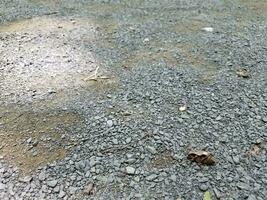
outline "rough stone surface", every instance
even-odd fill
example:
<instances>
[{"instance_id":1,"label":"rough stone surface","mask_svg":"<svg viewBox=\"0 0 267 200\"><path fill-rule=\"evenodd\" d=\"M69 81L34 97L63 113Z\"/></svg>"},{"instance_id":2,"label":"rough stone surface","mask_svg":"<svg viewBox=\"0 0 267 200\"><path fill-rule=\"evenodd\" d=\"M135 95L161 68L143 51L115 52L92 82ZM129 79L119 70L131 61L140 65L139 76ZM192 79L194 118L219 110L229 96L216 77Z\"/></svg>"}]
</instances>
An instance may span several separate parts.
<instances>
[{"instance_id":1,"label":"rough stone surface","mask_svg":"<svg viewBox=\"0 0 267 200\"><path fill-rule=\"evenodd\" d=\"M267 60L267 18L266 1L256 0L229 1L217 0L166 0L162 1L142 0L67 0L63 1L15 0L0 0L0 200L31 199L62 199L66 200L121 199L202 199L204 191L209 191L214 199L233 199L266 200L266 194L267 146L266 148L267 112L266 68ZM187 160L188 149L197 150L206 150L212 153L217 161L216 166L203 166ZM90 183L94 185L92 191L83 194L84 188Z\"/></svg>"},{"instance_id":2,"label":"rough stone surface","mask_svg":"<svg viewBox=\"0 0 267 200\"><path fill-rule=\"evenodd\" d=\"M130 174L131 175L135 174L135 170L136 171L134 167L128 166L126 168L126 173Z\"/></svg>"},{"instance_id":3,"label":"rough stone surface","mask_svg":"<svg viewBox=\"0 0 267 200\"><path fill-rule=\"evenodd\" d=\"M51 180L53 181L48 181L47 184L48 186L53 188L57 185L58 181L56 180Z\"/></svg>"}]
</instances>

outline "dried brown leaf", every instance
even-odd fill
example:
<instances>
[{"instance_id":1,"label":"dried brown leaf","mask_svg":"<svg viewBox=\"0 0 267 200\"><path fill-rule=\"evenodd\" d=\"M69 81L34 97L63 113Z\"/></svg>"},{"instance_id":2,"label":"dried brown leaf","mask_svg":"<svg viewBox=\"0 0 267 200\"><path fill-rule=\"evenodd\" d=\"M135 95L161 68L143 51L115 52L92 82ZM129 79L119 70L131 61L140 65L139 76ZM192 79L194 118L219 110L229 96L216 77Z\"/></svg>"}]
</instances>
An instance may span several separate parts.
<instances>
[{"instance_id":1,"label":"dried brown leaf","mask_svg":"<svg viewBox=\"0 0 267 200\"><path fill-rule=\"evenodd\" d=\"M249 153L250 151L250 154L255 155L260 155L261 151L261 149L258 145L254 144L251 146Z\"/></svg>"},{"instance_id":2,"label":"dried brown leaf","mask_svg":"<svg viewBox=\"0 0 267 200\"><path fill-rule=\"evenodd\" d=\"M195 162L196 162L203 165L214 165L216 162L213 156L210 152L199 150L194 151L194 150L189 152L187 158L192 161Z\"/></svg>"},{"instance_id":3,"label":"dried brown leaf","mask_svg":"<svg viewBox=\"0 0 267 200\"><path fill-rule=\"evenodd\" d=\"M263 148L266 148L267 146L267 141L261 141L259 142L251 145L251 146L248 153L250 155L258 156L259 155L262 153Z\"/></svg>"}]
</instances>

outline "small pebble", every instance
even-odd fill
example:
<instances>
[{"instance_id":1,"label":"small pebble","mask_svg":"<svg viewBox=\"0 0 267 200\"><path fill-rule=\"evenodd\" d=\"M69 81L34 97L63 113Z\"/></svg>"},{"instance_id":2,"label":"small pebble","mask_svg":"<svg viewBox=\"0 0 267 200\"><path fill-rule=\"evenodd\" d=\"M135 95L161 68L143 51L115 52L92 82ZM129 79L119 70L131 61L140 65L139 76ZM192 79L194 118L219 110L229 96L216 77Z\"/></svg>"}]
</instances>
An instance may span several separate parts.
<instances>
[{"instance_id":1,"label":"small pebble","mask_svg":"<svg viewBox=\"0 0 267 200\"><path fill-rule=\"evenodd\" d=\"M57 185L58 181L56 180L51 180L53 181L48 181L47 184L48 186L53 188Z\"/></svg>"},{"instance_id":2,"label":"small pebble","mask_svg":"<svg viewBox=\"0 0 267 200\"><path fill-rule=\"evenodd\" d=\"M201 184L199 187L200 190L204 192L208 190L209 188L207 184Z\"/></svg>"},{"instance_id":3,"label":"small pebble","mask_svg":"<svg viewBox=\"0 0 267 200\"><path fill-rule=\"evenodd\" d=\"M128 166L126 168L126 173L130 175L131 175L135 174L135 170L136 171L134 167Z\"/></svg>"}]
</instances>

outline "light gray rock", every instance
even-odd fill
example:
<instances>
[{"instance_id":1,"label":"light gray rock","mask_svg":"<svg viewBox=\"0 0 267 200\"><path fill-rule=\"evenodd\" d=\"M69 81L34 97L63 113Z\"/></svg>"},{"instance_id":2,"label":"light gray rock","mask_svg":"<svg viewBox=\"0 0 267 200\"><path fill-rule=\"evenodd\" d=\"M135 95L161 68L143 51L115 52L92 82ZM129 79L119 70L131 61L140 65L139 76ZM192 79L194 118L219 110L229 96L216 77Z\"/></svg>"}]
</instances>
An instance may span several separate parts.
<instances>
[{"instance_id":1,"label":"light gray rock","mask_svg":"<svg viewBox=\"0 0 267 200\"><path fill-rule=\"evenodd\" d=\"M235 164L239 164L240 161L239 156L233 156L233 160Z\"/></svg>"},{"instance_id":2,"label":"light gray rock","mask_svg":"<svg viewBox=\"0 0 267 200\"><path fill-rule=\"evenodd\" d=\"M204 183L208 182L209 179L205 177L201 178L199 180L200 183Z\"/></svg>"},{"instance_id":3,"label":"light gray rock","mask_svg":"<svg viewBox=\"0 0 267 200\"><path fill-rule=\"evenodd\" d=\"M152 181L156 179L157 177L158 179L158 175L156 174L152 174L146 177L147 182L148 181Z\"/></svg>"},{"instance_id":4,"label":"light gray rock","mask_svg":"<svg viewBox=\"0 0 267 200\"><path fill-rule=\"evenodd\" d=\"M44 181L46 179L46 175L44 171L41 171L41 172L38 177L40 181Z\"/></svg>"},{"instance_id":5,"label":"light gray rock","mask_svg":"<svg viewBox=\"0 0 267 200\"><path fill-rule=\"evenodd\" d=\"M156 154L157 152L155 148L151 146L147 146L146 149L152 154Z\"/></svg>"},{"instance_id":6,"label":"light gray rock","mask_svg":"<svg viewBox=\"0 0 267 200\"><path fill-rule=\"evenodd\" d=\"M61 198L65 197L66 193L62 190L61 189L58 195L59 198Z\"/></svg>"},{"instance_id":7,"label":"light gray rock","mask_svg":"<svg viewBox=\"0 0 267 200\"><path fill-rule=\"evenodd\" d=\"M171 175L170 178L173 182L176 182L177 178L176 175Z\"/></svg>"},{"instance_id":8,"label":"light gray rock","mask_svg":"<svg viewBox=\"0 0 267 200\"><path fill-rule=\"evenodd\" d=\"M34 157L38 155L38 152L36 151L35 150L32 154Z\"/></svg>"},{"instance_id":9,"label":"light gray rock","mask_svg":"<svg viewBox=\"0 0 267 200\"><path fill-rule=\"evenodd\" d=\"M32 139L33 138L28 138L26 142L29 144L31 143Z\"/></svg>"},{"instance_id":10,"label":"light gray rock","mask_svg":"<svg viewBox=\"0 0 267 200\"><path fill-rule=\"evenodd\" d=\"M247 200L257 200L256 196L252 194L248 196L250 197L247 198Z\"/></svg>"},{"instance_id":11,"label":"light gray rock","mask_svg":"<svg viewBox=\"0 0 267 200\"><path fill-rule=\"evenodd\" d=\"M24 176L26 177L20 178L19 179L20 182L29 183L32 179L32 177L28 176Z\"/></svg>"},{"instance_id":12,"label":"light gray rock","mask_svg":"<svg viewBox=\"0 0 267 200\"><path fill-rule=\"evenodd\" d=\"M219 199L223 196L222 195L220 191L218 189L214 188L213 190L216 197Z\"/></svg>"},{"instance_id":13,"label":"light gray rock","mask_svg":"<svg viewBox=\"0 0 267 200\"><path fill-rule=\"evenodd\" d=\"M113 125L113 121L112 120L108 120L107 123L107 124L108 127L112 127Z\"/></svg>"},{"instance_id":14,"label":"light gray rock","mask_svg":"<svg viewBox=\"0 0 267 200\"><path fill-rule=\"evenodd\" d=\"M72 186L68 188L70 189L69 190L70 194L75 194L78 189L78 188Z\"/></svg>"},{"instance_id":15,"label":"light gray rock","mask_svg":"<svg viewBox=\"0 0 267 200\"><path fill-rule=\"evenodd\" d=\"M126 142L127 144L131 142L132 139L129 137L126 139Z\"/></svg>"},{"instance_id":16,"label":"light gray rock","mask_svg":"<svg viewBox=\"0 0 267 200\"><path fill-rule=\"evenodd\" d=\"M199 187L200 190L204 192L208 190L209 188L209 186L208 185L203 183L203 185L202 183Z\"/></svg>"},{"instance_id":17,"label":"light gray rock","mask_svg":"<svg viewBox=\"0 0 267 200\"><path fill-rule=\"evenodd\" d=\"M242 190L249 190L250 186L248 184L241 182L240 182L236 184L237 187Z\"/></svg>"},{"instance_id":18,"label":"light gray rock","mask_svg":"<svg viewBox=\"0 0 267 200\"><path fill-rule=\"evenodd\" d=\"M53 188L56 187L56 186L58 182L57 180L53 180L51 181L47 181L47 184L48 186Z\"/></svg>"},{"instance_id":19,"label":"light gray rock","mask_svg":"<svg viewBox=\"0 0 267 200\"><path fill-rule=\"evenodd\" d=\"M86 166L86 165L85 161L81 160L81 161L75 163L75 168L80 171L84 171Z\"/></svg>"},{"instance_id":20,"label":"light gray rock","mask_svg":"<svg viewBox=\"0 0 267 200\"><path fill-rule=\"evenodd\" d=\"M57 193L59 193L60 189L60 187L58 186L56 186L53 191Z\"/></svg>"},{"instance_id":21,"label":"light gray rock","mask_svg":"<svg viewBox=\"0 0 267 200\"><path fill-rule=\"evenodd\" d=\"M6 186L5 184L1 183L0 184L0 191L1 191L5 190Z\"/></svg>"},{"instance_id":22,"label":"light gray rock","mask_svg":"<svg viewBox=\"0 0 267 200\"><path fill-rule=\"evenodd\" d=\"M126 173L130 175L136 174L135 173L136 169L134 167L128 166L126 168Z\"/></svg>"},{"instance_id":23,"label":"light gray rock","mask_svg":"<svg viewBox=\"0 0 267 200\"><path fill-rule=\"evenodd\" d=\"M113 143L117 145L118 143L118 139L114 138L112 141Z\"/></svg>"}]
</instances>

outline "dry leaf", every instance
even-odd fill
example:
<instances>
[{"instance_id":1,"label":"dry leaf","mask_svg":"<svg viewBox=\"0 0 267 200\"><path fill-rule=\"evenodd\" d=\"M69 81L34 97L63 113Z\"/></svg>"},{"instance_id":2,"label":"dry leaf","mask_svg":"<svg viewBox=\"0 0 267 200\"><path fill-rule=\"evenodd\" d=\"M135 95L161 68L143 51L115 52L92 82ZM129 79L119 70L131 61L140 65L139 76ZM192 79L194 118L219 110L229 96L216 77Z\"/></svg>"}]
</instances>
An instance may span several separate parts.
<instances>
[{"instance_id":1,"label":"dry leaf","mask_svg":"<svg viewBox=\"0 0 267 200\"><path fill-rule=\"evenodd\" d=\"M250 75L249 74L248 70L243 68L244 69L238 69L236 72L236 73L239 77L248 78L249 78Z\"/></svg>"},{"instance_id":2,"label":"dry leaf","mask_svg":"<svg viewBox=\"0 0 267 200\"><path fill-rule=\"evenodd\" d=\"M213 165L215 164L215 160L212 154L206 151L199 150L197 151L190 151L188 154L187 158L192 161L195 162L200 163L198 164L209 165Z\"/></svg>"},{"instance_id":3,"label":"dry leaf","mask_svg":"<svg viewBox=\"0 0 267 200\"><path fill-rule=\"evenodd\" d=\"M251 149L250 147L248 154L249 152L249 155L253 155L256 156L261 154L262 150L262 149L267 147L267 141L261 141L257 143L251 145Z\"/></svg>"},{"instance_id":4,"label":"dry leaf","mask_svg":"<svg viewBox=\"0 0 267 200\"><path fill-rule=\"evenodd\" d=\"M185 106L181 106L180 108L179 106L179 111L182 112L186 110L188 108Z\"/></svg>"},{"instance_id":5,"label":"dry leaf","mask_svg":"<svg viewBox=\"0 0 267 200\"><path fill-rule=\"evenodd\" d=\"M93 192L94 187L93 183L89 183L86 187L85 185L84 192L83 193L87 195L91 195L95 192Z\"/></svg>"},{"instance_id":6,"label":"dry leaf","mask_svg":"<svg viewBox=\"0 0 267 200\"><path fill-rule=\"evenodd\" d=\"M257 144L253 144L250 149L249 152L250 154L255 155L260 155L261 151L261 149Z\"/></svg>"}]
</instances>

